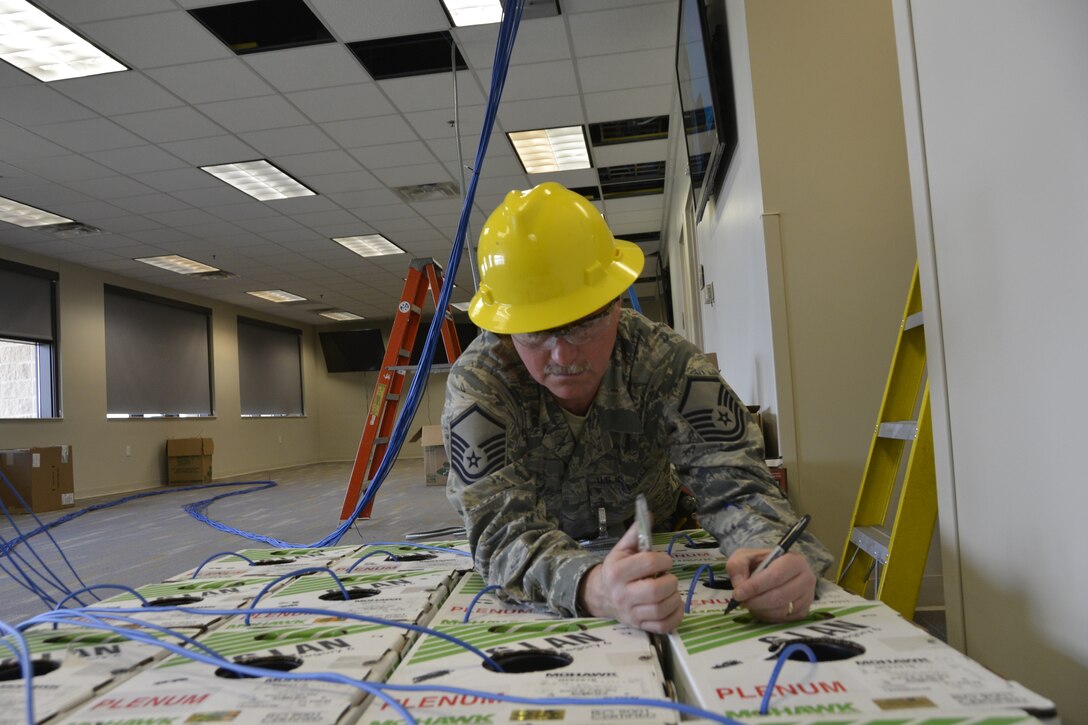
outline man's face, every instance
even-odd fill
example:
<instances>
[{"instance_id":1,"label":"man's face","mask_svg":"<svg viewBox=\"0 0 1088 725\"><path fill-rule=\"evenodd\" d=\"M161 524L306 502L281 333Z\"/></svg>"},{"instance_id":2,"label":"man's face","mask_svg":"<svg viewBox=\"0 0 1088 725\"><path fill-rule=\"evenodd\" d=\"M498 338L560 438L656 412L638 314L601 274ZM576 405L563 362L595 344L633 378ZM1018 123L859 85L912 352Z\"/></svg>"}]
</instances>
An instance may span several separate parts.
<instances>
[{"instance_id":1,"label":"man's face","mask_svg":"<svg viewBox=\"0 0 1088 725\"><path fill-rule=\"evenodd\" d=\"M521 360L534 380L549 390L561 407L577 415L585 415L596 394L605 373L616 338L620 305L613 301L601 309L569 325L545 332L510 335Z\"/></svg>"}]
</instances>

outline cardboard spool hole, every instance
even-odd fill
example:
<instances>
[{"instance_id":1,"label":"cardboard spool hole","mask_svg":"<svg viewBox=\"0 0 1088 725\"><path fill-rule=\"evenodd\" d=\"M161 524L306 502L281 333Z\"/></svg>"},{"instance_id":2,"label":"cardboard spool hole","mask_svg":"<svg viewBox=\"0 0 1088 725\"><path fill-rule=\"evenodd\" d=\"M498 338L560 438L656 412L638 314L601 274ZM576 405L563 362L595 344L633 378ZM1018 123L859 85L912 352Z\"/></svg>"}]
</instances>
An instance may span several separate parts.
<instances>
[{"instance_id":1,"label":"cardboard spool hole","mask_svg":"<svg viewBox=\"0 0 1088 725\"><path fill-rule=\"evenodd\" d=\"M489 656L502 670L497 670L488 662L484 662L482 666L486 669L493 671L500 671L507 674L518 674L553 670L568 666L573 662L573 658L568 654L552 650L528 648L523 650L511 651L502 651L493 653Z\"/></svg>"},{"instance_id":2,"label":"cardboard spool hole","mask_svg":"<svg viewBox=\"0 0 1088 725\"><path fill-rule=\"evenodd\" d=\"M60 668L60 663L49 659L37 659L31 661L31 674L32 678L42 676L50 673ZM0 664L0 682L19 680L23 679L23 673L19 661Z\"/></svg>"},{"instance_id":3,"label":"cardboard spool hole","mask_svg":"<svg viewBox=\"0 0 1088 725\"><path fill-rule=\"evenodd\" d=\"M285 558L272 558L253 561L250 566L258 567L271 566L294 563L295 559L283 557Z\"/></svg>"},{"instance_id":4,"label":"cardboard spool hole","mask_svg":"<svg viewBox=\"0 0 1088 725\"><path fill-rule=\"evenodd\" d=\"M319 599L326 601L340 601L364 599L381 594L379 590L371 588L355 587L347 588L347 597L345 598L343 590L337 589L331 589L320 595Z\"/></svg>"},{"instance_id":5,"label":"cardboard spool hole","mask_svg":"<svg viewBox=\"0 0 1088 725\"><path fill-rule=\"evenodd\" d=\"M235 660L236 664L282 672L289 672L300 667L303 663L301 658L285 655L269 655L265 656L257 656L246 658L239 658ZM228 668L221 667L215 670L215 675L220 678L231 679L244 679L258 676L239 673Z\"/></svg>"},{"instance_id":6,"label":"cardboard spool hole","mask_svg":"<svg viewBox=\"0 0 1088 725\"><path fill-rule=\"evenodd\" d=\"M424 561L438 558L435 554L425 553L414 553L410 554L401 554L388 557L385 561L411 562L416 561Z\"/></svg>"},{"instance_id":7,"label":"cardboard spool hole","mask_svg":"<svg viewBox=\"0 0 1088 725\"><path fill-rule=\"evenodd\" d=\"M196 603L203 601L203 597L191 595L180 595L157 598L149 601L142 606L147 607L168 607L183 606Z\"/></svg>"},{"instance_id":8,"label":"cardboard spool hole","mask_svg":"<svg viewBox=\"0 0 1088 725\"><path fill-rule=\"evenodd\" d=\"M697 542L684 544L685 548L690 549L711 549L718 548L718 543L715 541L701 541Z\"/></svg>"},{"instance_id":9,"label":"cardboard spool hole","mask_svg":"<svg viewBox=\"0 0 1088 725\"><path fill-rule=\"evenodd\" d=\"M733 590L733 585L729 577L725 576L717 576L712 583L705 580L701 580L701 584L705 587L717 590Z\"/></svg>"},{"instance_id":10,"label":"cardboard spool hole","mask_svg":"<svg viewBox=\"0 0 1088 725\"><path fill-rule=\"evenodd\" d=\"M846 660L865 653L865 647L856 642L836 638L824 637L804 637L802 638L776 641L770 648L773 659L778 657L780 652L787 646L793 644L801 644L810 648L815 656L817 662L826 662ZM792 651L787 659L792 660L806 662L810 661L806 653L801 650Z\"/></svg>"}]
</instances>

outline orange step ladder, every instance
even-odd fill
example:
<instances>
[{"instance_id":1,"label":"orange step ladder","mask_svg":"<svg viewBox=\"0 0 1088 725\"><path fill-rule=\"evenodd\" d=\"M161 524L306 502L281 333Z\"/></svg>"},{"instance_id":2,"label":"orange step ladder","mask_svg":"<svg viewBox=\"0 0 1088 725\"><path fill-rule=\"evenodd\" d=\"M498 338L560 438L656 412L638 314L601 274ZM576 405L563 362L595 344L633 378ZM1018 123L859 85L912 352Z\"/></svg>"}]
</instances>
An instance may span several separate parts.
<instances>
[{"instance_id":1,"label":"orange step ladder","mask_svg":"<svg viewBox=\"0 0 1088 725\"><path fill-rule=\"evenodd\" d=\"M428 289L436 308L442 284L441 268L432 258L417 258L411 262L367 415L366 422L352 470L340 517L342 522L351 517L358 503L360 494L373 479L385 455L396 418L396 414L409 365L410 356L422 318L422 308ZM460 356L461 348L452 316L447 309L440 329L448 360L452 363ZM372 498L357 517L369 520L373 506Z\"/></svg>"}]
</instances>

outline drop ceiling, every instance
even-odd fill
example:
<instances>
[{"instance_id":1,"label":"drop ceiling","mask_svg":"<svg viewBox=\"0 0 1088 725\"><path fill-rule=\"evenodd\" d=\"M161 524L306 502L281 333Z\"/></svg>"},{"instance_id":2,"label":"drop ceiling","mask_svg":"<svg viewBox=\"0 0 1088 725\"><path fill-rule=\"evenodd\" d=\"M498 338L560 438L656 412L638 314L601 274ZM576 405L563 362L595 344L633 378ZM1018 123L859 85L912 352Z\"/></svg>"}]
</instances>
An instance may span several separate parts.
<instances>
[{"instance_id":1,"label":"drop ceiling","mask_svg":"<svg viewBox=\"0 0 1088 725\"><path fill-rule=\"evenodd\" d=\"M44 83L0 61L0 195L74 220L99 231L55 233L0 223L0 259L9 247L312 325L334 324L315 313L332 307L375 320L392 318L411 258L431 257L447 265L461 209L461 169L475 158L499 25L452 28L439 0L304 0L332 39L318 44L236 54L189 11L224 4L202 0L34 0L45 10L130 68L123 72ZM578 188L600 188L599 168L615 181L662 168L669 151L667 137L590 146L594 169L526 175L504 133L545 127L598 124L668 115L674 99L675 0L559 0L559 15L523 19L469 223L473 236L506 192L553 180ZM467 69L403 77L373 81L348 44L407 35L446 32L454 39ZM658 236L664 216L663 193L641 180L632 192L594 200L618 237L634 236L650 257L636 291L642 297L656 294ZM313 196L259 202L216 179L198 167L265 158L316 192ZM133 260L175 253L232 273L221 277L195 278L151 267ZM362 259L331 238L381 233L407 253ZM307 302L276 305L245 293L278 288L306 298ZM474 286L468 263L461 261L452 302L467 302ZM423 186L407 196L396 189ZM447 194L428 194L432 184Z\"/></svg>"}]
</instances>

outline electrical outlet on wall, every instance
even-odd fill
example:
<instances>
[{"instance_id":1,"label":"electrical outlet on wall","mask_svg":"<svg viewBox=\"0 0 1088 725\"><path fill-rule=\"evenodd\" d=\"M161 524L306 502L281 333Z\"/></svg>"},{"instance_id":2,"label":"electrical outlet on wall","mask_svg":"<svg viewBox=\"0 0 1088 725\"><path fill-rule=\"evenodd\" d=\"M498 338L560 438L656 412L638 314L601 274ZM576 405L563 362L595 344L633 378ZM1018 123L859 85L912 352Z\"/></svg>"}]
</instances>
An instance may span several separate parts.
<instances>
[{"instance_id":1,"label":"electrical outlet on wall","mask_svg":"<svg viewBox=\"0 0 1088 725\"><path fill-rule=\"evenodd\" d=\"M125 456L127 457L131 456L131 446L127 445L126 444L124 451Z\"/></svg>"}]
</instances>

